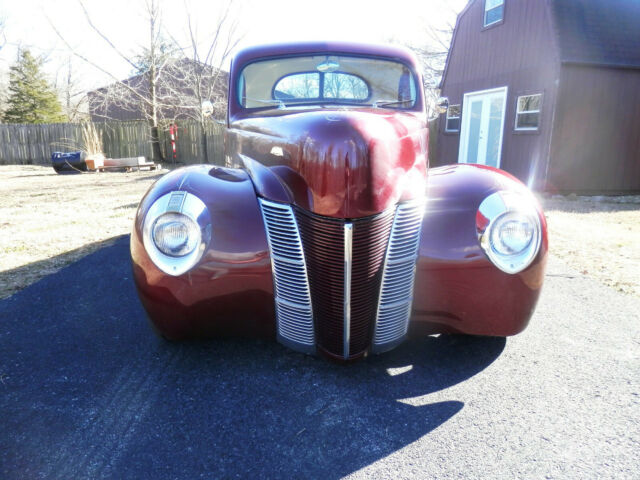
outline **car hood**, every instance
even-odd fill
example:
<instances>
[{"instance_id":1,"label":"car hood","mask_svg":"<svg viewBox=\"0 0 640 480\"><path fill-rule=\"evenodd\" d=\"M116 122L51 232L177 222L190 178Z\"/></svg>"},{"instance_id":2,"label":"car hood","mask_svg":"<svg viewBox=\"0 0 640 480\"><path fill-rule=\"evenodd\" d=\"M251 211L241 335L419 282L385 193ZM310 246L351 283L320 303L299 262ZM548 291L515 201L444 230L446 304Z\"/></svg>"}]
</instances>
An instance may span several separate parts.
<instances>
[{"instance_id":1,"label":"car hood","mask_svg":"<svg viewBox=\"0 0 640 480\"><path fill-rule=\"evenodd\" d=\"M343 218L357 218L379 213L399 202L423 196L426 182L428 133L425 120L416 114L379 109L329 109L323 108L303 111L277 110L265 112L259 117L247 118L231 123L227 139L227 153L244 167L252 177L258 194L270 200L291 203L320 215Z\"/></svg>"}]
</instances>

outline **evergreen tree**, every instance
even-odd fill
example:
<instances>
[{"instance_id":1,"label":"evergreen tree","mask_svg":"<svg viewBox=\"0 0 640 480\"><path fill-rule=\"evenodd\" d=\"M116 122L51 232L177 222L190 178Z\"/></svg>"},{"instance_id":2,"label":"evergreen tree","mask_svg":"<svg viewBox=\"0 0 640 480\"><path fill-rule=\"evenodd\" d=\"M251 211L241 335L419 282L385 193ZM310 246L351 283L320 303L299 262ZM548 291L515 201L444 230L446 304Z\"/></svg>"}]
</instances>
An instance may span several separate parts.
<instances>
[{"instance_id":1,"label":"evergreen tree","mask_svg":"<svg viewBox=\"0 0 640 480\"><path fill-rule=\"evenodd\" d=\"M47 81L42 71L43 59L39 57L34 57L27 49L19 52L17 63L10 68L7 106L2 119L6 123L53 123L66 122L66 118L62 111L62 107L55 91Z\"/></svg>"}]
</instances>

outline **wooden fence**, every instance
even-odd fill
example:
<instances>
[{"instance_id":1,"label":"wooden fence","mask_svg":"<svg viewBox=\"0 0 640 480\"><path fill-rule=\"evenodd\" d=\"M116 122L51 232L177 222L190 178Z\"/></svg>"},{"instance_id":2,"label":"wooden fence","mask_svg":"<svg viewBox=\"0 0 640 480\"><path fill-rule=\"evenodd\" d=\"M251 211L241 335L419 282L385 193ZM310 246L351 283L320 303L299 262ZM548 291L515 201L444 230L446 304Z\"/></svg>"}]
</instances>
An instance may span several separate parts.
<instances>
[{"instance_id":1,"label":"wooden fence","mask_svg":"<svg viewBox=\"0 0 640 480\"><path fill-rule=\"evenodd\" d=\"M60 151L65 152L82 150L82 124L0 124L0 164L49 164L52 152ZM208 159L204 158L201 129L197 121L184 121L179 122L176 146L177 153L176 164L185 164L210 163L224 165L223 137L225 126L214 122L209 122L206 128ZM96 129L102 136L105 156L112 158L143 156L150 160L152 156L149 125L143 121L107 122L94 123ZM159 131L161 147L165 157L164 164L174 163L171 147L169 130Z\"/></svg>"}]
</instances>

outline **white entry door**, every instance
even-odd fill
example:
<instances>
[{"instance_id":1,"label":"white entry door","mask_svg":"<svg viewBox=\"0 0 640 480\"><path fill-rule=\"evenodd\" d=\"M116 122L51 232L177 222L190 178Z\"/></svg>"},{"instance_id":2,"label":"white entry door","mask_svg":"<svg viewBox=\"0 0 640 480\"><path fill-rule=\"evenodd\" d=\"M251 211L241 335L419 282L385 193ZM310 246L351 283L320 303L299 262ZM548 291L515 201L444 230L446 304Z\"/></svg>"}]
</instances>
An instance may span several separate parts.
<instances>
[{"instance_id":1,"label":"white entry door","mask_svg":"<svg viewBox=\"0 0 640 480\"><path fill-rule=\"evenodd\" d=\"M507 92L507 87L468 93L464 95L460 139L458 163L476 163L499 168L501 155Z\"/></svg>"}]
</instances>

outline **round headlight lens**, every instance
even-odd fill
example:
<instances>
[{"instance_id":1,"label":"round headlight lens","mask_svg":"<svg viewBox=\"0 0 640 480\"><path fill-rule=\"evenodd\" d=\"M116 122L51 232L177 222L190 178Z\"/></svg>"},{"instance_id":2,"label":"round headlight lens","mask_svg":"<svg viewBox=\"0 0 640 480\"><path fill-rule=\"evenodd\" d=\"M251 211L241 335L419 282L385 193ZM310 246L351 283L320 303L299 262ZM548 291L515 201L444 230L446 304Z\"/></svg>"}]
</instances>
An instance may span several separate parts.
<instances>
[{"instance_id":1,"label":"round headlight lens","mask_svg":"<svg viewBox=\"0 0 640 480\"><path fill-rule=\"evenodd\" d=\"M519 254L529 247L534 238L536 228L532 220L527 216L512 212L503 215L498 218L491 230L490 237L491 248L499 254L507 256Z\"/></svg>"},{"instance_id":2,"label":"round headlight lens","mask_svg":"<svg viewBox=\"0 0 640 480\"><path fill-rule=\"evenodd\" d=\"M200 227L188 216L178 213L165 213L156 220L152 228L152 235L153 241L158 249L165 254L174 257L181 257L193 252L200 243L201 239Z\"/></svg>"},{"instance_id":3,"label":"round headlight lens","mask_svg":"<svg viewBox=\"0 0 640 480\"><path fill-rule=\"evenodd\" d=\"M533 262L540 249L543 232L538 211L534 200L525 194L514 192L497 191L487 196L481 203L476 214L476 229L480 246L494 265L506 273L513 274L523 271Z\"/></svg>"}]
</instances>

